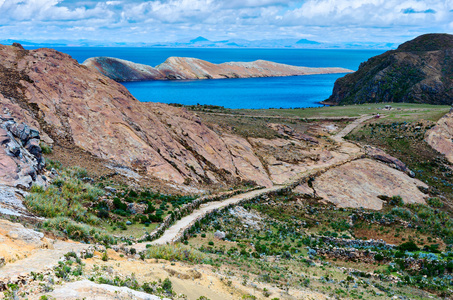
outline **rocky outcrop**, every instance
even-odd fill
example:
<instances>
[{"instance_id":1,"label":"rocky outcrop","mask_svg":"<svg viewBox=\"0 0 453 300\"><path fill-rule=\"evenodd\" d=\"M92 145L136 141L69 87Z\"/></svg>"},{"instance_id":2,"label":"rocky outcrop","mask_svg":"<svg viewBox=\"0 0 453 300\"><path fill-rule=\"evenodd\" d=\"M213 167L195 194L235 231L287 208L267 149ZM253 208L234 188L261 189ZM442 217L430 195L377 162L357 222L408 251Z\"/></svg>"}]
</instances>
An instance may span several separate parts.
<instances>
[{"instance_id":1,"label":"rocky outcrop","mask_svg":"<svg viewBox=\"0 0 453 300\"><path fill-rule=\"evenodd\" d=\"M392 196L400 195L405 203L425 203L425 195L419 190L418 186L427 188L426 184L403 173L378 162L368 159L360 159L330 170L315 179L312 183L313 188L317 196L340 207L349 207L381 210L385 202L377 197L381 195Z\"/></svg>"},{"instance_id":2,"label":"rocky outcrop","mask_svg":"<svg viewBox=\"0 0 453 300\"><path fill-rule=\"evenodd\" d=\"M415 177L415 173L406 166L403 162L396 158L386 153L382 150L378 148L370 146L365 146L364 149L367 156L374 159L382 162L390 166L391 167L403 172L413 178Z\"/></svg>"},{"instance_id":3,"label":"rocky outcrop","mask_svg":"<svg viewBox=\"0 0 453 300\"><path fill-rule=\"evenodd\" d=\"M0 115L0 185L5 185L13 187L28 188L34 183L40 185L46 185L46 177L40 175L39 173L44 169L45 163L40 145L40 133L36 129L30 128L26 123L18 123L8 114Z\"/></svg>"},{"instance_id":4,"label":"rocky outcrop","mask_svg":"<svg viewBox=\"0 0 453 300\"><path fill-rule=\"evenodd\" d=\"M343 68L314 68L294 66L259 60L252 62L230 62L219 64L214 64L200 59L184 57L170 57L163 63L155 67L135 63L120 59L108 57L94 57L86 60L83 64L90 69L95 70L112 79L119 81L167 80L208 79L241 78L264 77L275 77L320 74L343 73L348 73L353 71Z\"/></svg>"},{"instance_id":5,"label":"rocky outcrop","mask_svg":"<svg viewBox=\"0 0 453 300\"><path fill-rule=\"evenodd\" d=\"M453 162L453 110L449 110L451 111L441 118L440 118L434 127L427 131L425 138L426 142L433 148L444 155L451 162Z\"/></svg>"},{"instance_id":6,"label":"rocky outcrop","mask_svg":"<svg viewBox=\"0 0 453 300\"><path fill-rule=\"evenodd\" d=\"M335 83L332 95L324 103L329 104L349 104L391 102L405 102L439 104L453 104L453 35L445 34L427 34L418 37L401 45L395 50L388 51L381 55L373 57L360 65L358 71L338 79Z\"/></svg>"}]
</instances>

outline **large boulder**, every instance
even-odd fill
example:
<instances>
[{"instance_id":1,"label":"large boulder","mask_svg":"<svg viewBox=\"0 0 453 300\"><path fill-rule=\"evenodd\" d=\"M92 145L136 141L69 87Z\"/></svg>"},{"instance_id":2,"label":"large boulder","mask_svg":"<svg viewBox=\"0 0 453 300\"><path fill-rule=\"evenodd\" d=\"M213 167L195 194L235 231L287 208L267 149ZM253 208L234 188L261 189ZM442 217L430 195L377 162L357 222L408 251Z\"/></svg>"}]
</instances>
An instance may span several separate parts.
<instances>
[{"instance_id":1,"label":"large boulder","mask_svg":"<svg viewBox=\"0 0 453 300\"><path fill-rule=\"evenodd\" d=\"M426 184L382 163L367 158L353 161L329 170L320 176L316 178L312 184L316 195L333 204L339 207L347 207L372 209L377 210L382 209L384 202L377 196L401 196L405 203L419 203L424 204L426 195L421 192L418 187L422 187L427 188Z\"/></svg>"}]
</instances>

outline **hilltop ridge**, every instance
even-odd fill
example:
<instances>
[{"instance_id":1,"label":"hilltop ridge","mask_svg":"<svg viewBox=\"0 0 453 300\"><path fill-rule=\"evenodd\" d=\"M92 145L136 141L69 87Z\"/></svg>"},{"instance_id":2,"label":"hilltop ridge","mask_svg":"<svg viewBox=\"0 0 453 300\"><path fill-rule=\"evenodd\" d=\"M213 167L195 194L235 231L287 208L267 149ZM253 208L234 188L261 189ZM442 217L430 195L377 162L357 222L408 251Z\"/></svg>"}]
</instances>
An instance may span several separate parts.
<instances>
[{"instance_id":1,"label":"hilltop ridge","mask_svg":"<svg viewBox=\"0 0 453 300\"><path fill-rule=\"evenodd\" d=\"M332 95L323 103L337 105L367 103L392 102L426 103L433 104L453 104L453 35L445 34L425 34L402 44L395 50L388 51L380 55L371 58L367 61L362 63L357 71L338 79L335 83Z\"/></svg>"}]
</instances>

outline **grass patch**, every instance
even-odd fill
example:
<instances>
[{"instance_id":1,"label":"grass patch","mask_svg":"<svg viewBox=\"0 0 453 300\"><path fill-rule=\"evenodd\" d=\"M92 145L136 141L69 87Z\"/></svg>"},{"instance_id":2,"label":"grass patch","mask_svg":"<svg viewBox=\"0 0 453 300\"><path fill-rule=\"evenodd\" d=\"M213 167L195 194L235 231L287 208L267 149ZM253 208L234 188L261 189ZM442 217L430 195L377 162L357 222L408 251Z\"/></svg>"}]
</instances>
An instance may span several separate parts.
<instances>
[{"instance_id":1,"label":"grass patch","mask_svg":"<svg viewBox=\"0 0 453 300\"><path fill-rule=\"evenodd\" d=\"M106 244L116 244L117 240L113 237L108 234L103 230L89 225L76 222L66 217L56 217L43 222L42 227L47 230L53 232L60 235L63 231L70 239L88 242L98 242Z\"/></svg>"},{"instance_id":2,"label":"grass patch","mask_svg":"<svg viewBox=\"0 0 453 300\"><path fill-rule=\"evenodd\" d=\"M186 246L179 244L174 245L154 245L148 248L146 254L146 258L164 259L170 261L184 261L199 264L209 263L210 261L209 257L205 254L199 251L188 246Z\"/></svg>"},{"instance_id":3,"label":"grass patch","mask_svg":"<svg viewBox=\"0 0 453 300\"><path fill-rule=\"evenodd\" d=\"M214 107L192 106L188 106L189 109L206 113L216 113L233 114L244 117L249 116L253 117L274 116L288 117L311 118L336 117L358 117L364 114L376 114L387 115L388 118L402 120L417 120L422 119L435 121L448 112L451 106L443 105L417 104L405 103L369 103L369 104L338 106L330 106L311 108L279 109L230 109ZM382 110L386 105L390 105L395 109L389 110Z\"/></svg>"},{"instance_id":4,"label":"grass patch","mask_svg":"<svg viewBox=\"0 0 453 300\"><path fill-rule=\"evenodd\" d=\"M85 169L74 167L63 170L59 176L53 180L52 184L45 190L37 186L32 187L30 195L26 196L24 202L28 209L40 216L48 218L53 218L63 216L68 217L73 220L80 222L84 222L93 225L99 224L99 219L93 214L89 212L85 205L97 200L99 196L103 195L104 191L88 183L85 183L80 179L87 176Z\"/></svg>"}]
</instances>

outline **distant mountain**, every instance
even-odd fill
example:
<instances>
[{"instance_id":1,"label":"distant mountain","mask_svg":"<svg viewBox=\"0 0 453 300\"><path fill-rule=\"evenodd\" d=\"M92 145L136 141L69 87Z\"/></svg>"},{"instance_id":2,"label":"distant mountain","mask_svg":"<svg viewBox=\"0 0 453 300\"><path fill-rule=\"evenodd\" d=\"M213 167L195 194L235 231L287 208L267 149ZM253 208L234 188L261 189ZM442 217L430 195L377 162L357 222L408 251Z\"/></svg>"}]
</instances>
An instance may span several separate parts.
<instances>
[{"instance_id":1,"label":"distant mountain","mask_svg":"<svg viewBox=\"0 0 453 300\"><path fill-rule=\"evenodd\" d=\"M295 39L291 38L283 39L267 39L257 40L235 39L212 41L202 36L194 38L189 38L168 42L157 42L153 43L141 42L115 42L87 40L66 40L62 39L56 40L48 40L38 41L5 39L0 41L1 44L11 45L13 42L17 42L26 47L110 47L153 47L176 48L285 48L308 49L383 49L388 50L396 47L398 44L388 43L362 42L344 43L337 43L321 42L305 39Z\"/></svg>"},{"instance_id":2,"label":"distant mountain","mask_svg":"<svg viewBox=\"0 0 453 300\"><path fill-rule=\"evenodd\" d=\"M209 40L201 36L198 37L189 41L192 43L203 42L209 42Z\"/></svg>"},{"instance_id":3,"label":"distant mountain","mask_svg":"<svg viewBox=\"0 0 453 300\"><path fill-rule=\"evenodd\" d=\"M318 42L305 39L300 39L300 40L295 43L298 44L302 44L317 45L322 44Z\"/></svg>"}]
</instances>

